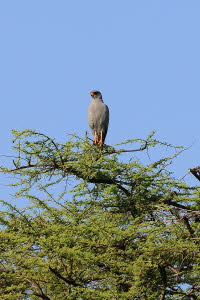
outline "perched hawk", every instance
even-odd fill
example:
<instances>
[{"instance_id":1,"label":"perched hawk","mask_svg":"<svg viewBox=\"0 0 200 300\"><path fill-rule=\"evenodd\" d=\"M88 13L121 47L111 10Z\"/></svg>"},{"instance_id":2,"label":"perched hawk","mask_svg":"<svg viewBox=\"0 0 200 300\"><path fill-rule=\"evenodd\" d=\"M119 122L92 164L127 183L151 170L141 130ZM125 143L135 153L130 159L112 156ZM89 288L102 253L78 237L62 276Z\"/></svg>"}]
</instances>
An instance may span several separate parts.
<instances>
[{"instance_id":1,"label":"perched hawk","mask_svg":"<svg viewBox=\"0 0 200 300\"><path fill-rule=\"evenodd\" d=\"M92 98L92 101L89 107L88 112L88 122L94 136L93 143L94 144L98 144L99 146L103 146L106 136L108 128L109 118L109 110L106 104L104 104L101 93L98 91L91 91L90 94Z\"/></svg>"}]
</instances>

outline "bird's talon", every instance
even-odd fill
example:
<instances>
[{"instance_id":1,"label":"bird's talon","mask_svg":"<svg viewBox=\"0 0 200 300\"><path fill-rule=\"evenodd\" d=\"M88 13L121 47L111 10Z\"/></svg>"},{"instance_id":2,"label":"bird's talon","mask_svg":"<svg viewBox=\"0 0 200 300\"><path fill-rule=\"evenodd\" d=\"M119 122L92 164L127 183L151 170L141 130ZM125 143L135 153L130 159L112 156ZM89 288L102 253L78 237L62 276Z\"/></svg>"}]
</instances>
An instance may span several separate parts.
<instances>
[{"instance_id":1,"label":"bird's talon","mask_svg":"<svg viewBox=\"0 0 200 300\"><path fill-rule=\"evenodd\" d=\"M98 144L101 148L103 145L103 141L101 139L98 143Z\"/></svg>"},{"instance_id":2,"label":"bird's talon","mask_svg":"<svg viewBox=\"0 0 200 300\"><path fill-rule=\"evenodd\" d=\"M98 139L96 138L94 138L93 143L94 145L98 144Z\"/></svg>"}]
</instances>

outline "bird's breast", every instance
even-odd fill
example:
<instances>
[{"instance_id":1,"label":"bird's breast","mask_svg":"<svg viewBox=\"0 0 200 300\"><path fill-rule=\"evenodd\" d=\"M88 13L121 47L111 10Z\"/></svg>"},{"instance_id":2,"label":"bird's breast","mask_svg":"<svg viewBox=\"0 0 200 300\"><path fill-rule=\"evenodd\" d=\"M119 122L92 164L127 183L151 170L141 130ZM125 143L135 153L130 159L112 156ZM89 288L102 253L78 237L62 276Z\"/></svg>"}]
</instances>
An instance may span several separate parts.
<instances>
[{"instance_id":1,"label":"bird's breast","mask_svg":"<svg viewBox=\"0 0 200 300\"><path fill-rule=\"evenodd\" d=\"M106 105L101 101L92 101L92 102L89 107L88 114L88 119L90 127L97 130L102 130L102 128L106 119Z\"/></svg>"}]
</instances>

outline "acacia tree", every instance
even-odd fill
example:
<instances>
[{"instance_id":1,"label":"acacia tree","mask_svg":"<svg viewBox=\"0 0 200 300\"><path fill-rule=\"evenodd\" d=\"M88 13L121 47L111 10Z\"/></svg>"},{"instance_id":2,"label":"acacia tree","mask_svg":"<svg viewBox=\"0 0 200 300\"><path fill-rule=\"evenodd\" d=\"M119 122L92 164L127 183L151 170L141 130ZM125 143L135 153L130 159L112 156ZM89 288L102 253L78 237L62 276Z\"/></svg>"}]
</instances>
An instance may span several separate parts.
<instances>
[{"instance_id":1,"label":"acacia tree","mask_svg":"<svg viewBox=\"0 0 200 300\"><path fill-rule=\"evenodd\" d=\"M92 146L88 138L82 139L75 137L67 141L65 145L59 144L45 135L29 130L21 132L13 131L15 136L14 149L17 153L13 161L13 168L2 167L3 172L13 176L16 193L15 197L20 201L25 198L27 205L20 209L9 202L2 201L6 208L1 213L1 235L0 298L9 300L32 299L60 300L67 299L135 299L197 299L200 291L198 259L200 255L198 233L200 187L190 187L182 181L176 180L168 169L169 164L184 150L155 140L154 135L150 134L146 140L136 139L125 142L120 150L106 145L102 148ZM158 148L161 156L157 161L148 163L144 156ZM172 155L168 157L162 157L162 149L167 148ZM137 148L133 150L127 150L130 145ZM140 157L147 163L140 163ZM125 152L131 152L126 156L122 156Z\"/></svg>"}]
</instances>

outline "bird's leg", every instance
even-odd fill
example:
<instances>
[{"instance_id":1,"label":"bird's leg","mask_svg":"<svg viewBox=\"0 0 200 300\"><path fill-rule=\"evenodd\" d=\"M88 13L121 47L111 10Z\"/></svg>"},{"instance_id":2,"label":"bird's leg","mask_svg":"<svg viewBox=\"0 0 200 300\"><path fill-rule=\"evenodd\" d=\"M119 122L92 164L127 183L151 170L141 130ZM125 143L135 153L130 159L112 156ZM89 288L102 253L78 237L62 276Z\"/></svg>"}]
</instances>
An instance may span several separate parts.
<instances>
[{"instance_id":1,"label":"bird's leg","mask_svg":"<svg viewBox=\"0 0 200 300\"><path fill-rule=\"evenodd\" d=\"M101 129L100 134L100 141L99 139L98 144L101 148L103 145L103 133Z\"/></svg>"},{"instance_id":2,"label":"bird's leg","mask_svg":"<svg viewBox=\"0 0 200 300\"><path fill-rule=\"evenodd\" d=\"M98 142L97 132L95 130L94 135L94 137L93 144L97 144Z\"/></svg>"}]
</instances>

